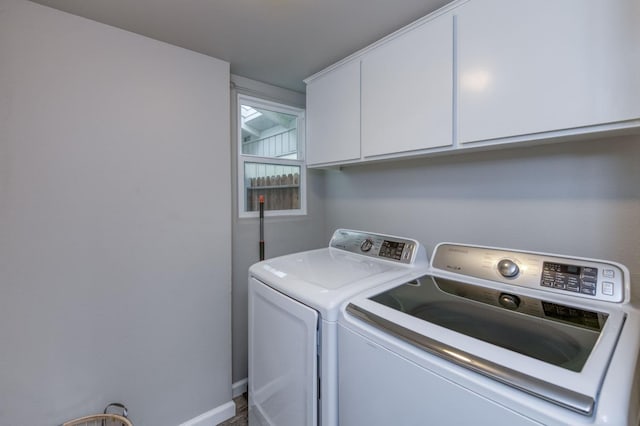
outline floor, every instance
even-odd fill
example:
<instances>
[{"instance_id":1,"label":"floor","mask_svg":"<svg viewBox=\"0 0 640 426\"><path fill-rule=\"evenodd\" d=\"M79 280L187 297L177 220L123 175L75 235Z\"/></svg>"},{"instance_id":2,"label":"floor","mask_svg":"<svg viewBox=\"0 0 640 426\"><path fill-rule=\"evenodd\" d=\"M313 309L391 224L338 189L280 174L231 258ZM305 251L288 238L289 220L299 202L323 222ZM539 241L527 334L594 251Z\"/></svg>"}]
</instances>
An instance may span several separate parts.
<instances>
[{"instance_id":1,"label":"floor","mask_svg":"<svg viewBox=\"0 0 640 426\"><path fill-rule=\"evenodd\" d=\"M248 411L247 392L233 399L236 406L236 415L233 417L219 424L218 426L248 426Z\"/></svg>"}]
</instances>

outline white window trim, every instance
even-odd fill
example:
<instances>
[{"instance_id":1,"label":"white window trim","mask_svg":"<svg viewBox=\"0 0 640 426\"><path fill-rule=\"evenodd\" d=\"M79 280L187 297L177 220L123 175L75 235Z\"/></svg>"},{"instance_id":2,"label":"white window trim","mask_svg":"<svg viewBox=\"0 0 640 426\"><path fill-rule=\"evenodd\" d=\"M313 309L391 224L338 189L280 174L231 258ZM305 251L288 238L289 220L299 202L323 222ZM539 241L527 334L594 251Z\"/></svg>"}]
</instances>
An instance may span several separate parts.
<instances>
[{"instance_id":1,"label":"white window trim","mask_svg":"<svg viewBox=\"0 0 640 426\"><path fill-rule=\"evenodd\" d=\"M236 100L236 127L237 163L238 218L256 218L260 215L258 211L245 211L246 191L244 180L244 163L257 163L291 165L300 166L299 185L300 208L283 210L264 210L265 217L289 216L302 216L307 214L307 182L305 152L305 139L306 133L305 129L306 115L303 109L238 93ZM297 129L298 153L299 159L278 159L276 158L242 154L242 125L241 106L246 103L267 109L297 116Z\"/></svg>"}]
</instances>

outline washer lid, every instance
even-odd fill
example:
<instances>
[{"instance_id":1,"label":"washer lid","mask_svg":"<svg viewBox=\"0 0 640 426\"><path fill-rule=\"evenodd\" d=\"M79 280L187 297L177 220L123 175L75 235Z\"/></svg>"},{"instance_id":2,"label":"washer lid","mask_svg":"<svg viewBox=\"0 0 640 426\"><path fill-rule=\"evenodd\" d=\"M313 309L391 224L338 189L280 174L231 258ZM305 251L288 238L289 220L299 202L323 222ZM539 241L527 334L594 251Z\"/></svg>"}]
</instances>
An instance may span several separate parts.
<instances>
[{"instance_id":1,"label":"washer lid","mask_svg":"<svg viewBox=\"0 0 640 426\"><path fill-rule=\"evenodd\" d=\"M499 302L504 290L481 285L477 280L458 282L446 278L428 275L398 286L376 289L362 293L347 306L348 314L431 354L553 403L585 415L593 413L603 379L625 320L625 313L614 305L603 303L597 306L586 303L575 305L580 298L537 299L534 292L525 289L519 294L520 308Z\"/></svg>"}]
</instances>

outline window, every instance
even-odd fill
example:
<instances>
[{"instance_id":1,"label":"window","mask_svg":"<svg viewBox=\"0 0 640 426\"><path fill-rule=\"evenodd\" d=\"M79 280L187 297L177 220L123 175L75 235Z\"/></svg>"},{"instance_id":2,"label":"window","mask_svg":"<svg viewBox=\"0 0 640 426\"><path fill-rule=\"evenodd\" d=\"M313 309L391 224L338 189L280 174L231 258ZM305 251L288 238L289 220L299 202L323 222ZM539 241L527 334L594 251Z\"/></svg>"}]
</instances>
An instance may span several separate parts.
<instances>
[{"instance_id":1,"label":"window","mask_svg":"<svg viewBox=\"0 0 640 426\"><path fill-rule=\"evenodd\" d=\"M304 161L304 110L243 95L238 95L238 171L239 213L240 217L252 217L258 214L260 196L264 196L265 215L283 215L306 214L306 169Z\"/></svg>"}]
</instances>

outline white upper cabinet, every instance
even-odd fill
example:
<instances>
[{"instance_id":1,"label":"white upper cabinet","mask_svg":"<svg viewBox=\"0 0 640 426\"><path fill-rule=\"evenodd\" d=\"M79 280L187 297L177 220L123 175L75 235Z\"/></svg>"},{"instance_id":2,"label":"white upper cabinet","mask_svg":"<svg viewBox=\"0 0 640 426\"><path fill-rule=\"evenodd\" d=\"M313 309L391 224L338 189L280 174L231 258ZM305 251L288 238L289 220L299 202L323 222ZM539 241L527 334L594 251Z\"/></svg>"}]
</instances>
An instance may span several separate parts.
<instances>
[{"instance_id":1,"label":"white upper cabinet","mask_svg":"<svg viewBox=\"0 0 640 426\"><path fill-rule=\"evenodd\" d=\"M394 37L364 54L362 61L361 89L362 93L362 156L368 157L447 146L452 144L453 39L453 16L448 13L437 17Z\"/></svg>"},{"instance_id":2,"label":"white upper cabinet","mask_svg":"<svg viewBox=\"0 0 640 426\"><path fill-rule=\"evenodd\" d=\"M564 0L560 1L510 0L456 0L437 11L356 53L341 63L307 79L308 165L321 167L476 148L480 146L524 141L567 140L579 135L640 131L640 0Z\"/></svg>"},{"instance_id":3,"label":"white upper cabinet","mask_svg":"<svg viewBox=\"0 0 640 426\"><path fill-rule=\"evenodd\" d=\"M563 130L584 133L596 130L587 126L623 127L633 125L628 121L640 118L640 0L568 0L556 1L510 0L472 0L458 9L457 31L458 141L464 143L531 134L530 140L539 137L533 134Z\"/></svg>"},{"instance_id":4,"label":"white upper cabinet","mask_svg":"<svg viewBox=\"0 0 640 426\"><path fill-rule=\"evenodd\" d=\"M360 159L360 60L353 60L307 81L307 145L306 156L308 165L315 165L331 163L337 163Z\"/></svg>"}]
</instances>

